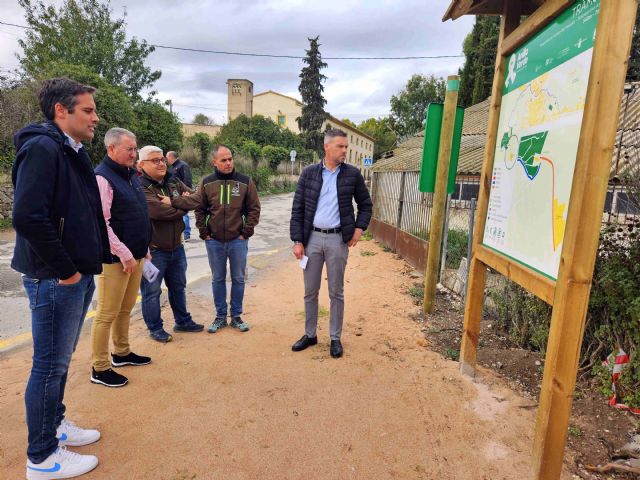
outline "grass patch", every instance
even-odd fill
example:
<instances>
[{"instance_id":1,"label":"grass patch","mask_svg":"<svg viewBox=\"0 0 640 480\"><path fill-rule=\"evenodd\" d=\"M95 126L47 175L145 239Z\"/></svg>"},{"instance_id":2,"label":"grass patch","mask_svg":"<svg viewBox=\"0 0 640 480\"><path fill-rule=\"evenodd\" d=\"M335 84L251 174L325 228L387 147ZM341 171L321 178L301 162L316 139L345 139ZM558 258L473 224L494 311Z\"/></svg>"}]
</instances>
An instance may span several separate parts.
<instances>
[{"instance_id":1,"label":"grass patch","mask_svg":"<svg viewBox=\"0 0 640 480\"><path fill-rule=\"evenodd\" d=\"M360 255L363 256L367 257L368 256L372 256L376 255L376 252L366 250L362 250L361 252L360 250Z\"/></svg>"},{"instance_id":2,"label":"grass patch","mask_svg":"<svg viewBox=\"0 0 640 480\"><path fill-rule=\"evenodd\" d=\"M0 219L0 230L12 228L12 219L10 218L6 218L4 219Z\"/></svg>"},{"instance_id":3,"label":"grass patch","mask_svg":"<svg viewBox=\"0 0 640 480\"><path fill-rule=\"evenodd\" d=\"M360 238L360 240L365 241L369 241L373 239L373 237L372 233L368 230L366 230L362 235Z\"/></svg>"},{"instance_id":4,"label":"grass patch","mask_svg":"<svg viewBox=\"0 0 640 480\"><path fill-rule=\"evenodd\" d=\"M444 354L445 358L455 361L458 361L460 353L459 350L454 349L450 348L447 348Z\"/></svg>"},{"instance_id":5,"label":"grass patch","mask_svg":"<svg viewBox=\"0 0 640 480\"><path fill-rule=\"evenodd\" d=\"M580 427L574 425L570 425L568 430L570 435L575 437L579 437L583 436L583 432Z\"/></svg>"},{"instance_id":6,"label":"grass patch","mask_svg":"<svg viewBox=\"0 0 640 480\"><path fill-rule=\"evenodd\" d=\"M424 293L423 284L417 283L408 288L406 293L412 297L414 304L419 305L423 303Z\"/></svg>"}]
</instances>

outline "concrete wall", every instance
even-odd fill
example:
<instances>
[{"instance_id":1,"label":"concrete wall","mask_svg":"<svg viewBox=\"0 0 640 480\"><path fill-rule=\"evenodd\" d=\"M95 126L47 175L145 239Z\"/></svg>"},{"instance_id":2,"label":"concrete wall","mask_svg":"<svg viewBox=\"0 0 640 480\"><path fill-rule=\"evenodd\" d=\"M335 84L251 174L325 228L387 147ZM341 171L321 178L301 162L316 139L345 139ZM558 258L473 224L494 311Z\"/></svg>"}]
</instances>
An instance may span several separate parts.
<instances>
[{"instance_id":1,"label":"concrete wall","mask_svg":"<svg viewBox=\"0 0 640 480\"><path fill-rule=\"evenodd\" d=\"M220 131L222 127L218 125L199 125L195 124L183 123L182 126L182 130L184 137L188 137L193 135L196 133L204 133L211 137L215 137Z\"/></svg>"}]
</instances>

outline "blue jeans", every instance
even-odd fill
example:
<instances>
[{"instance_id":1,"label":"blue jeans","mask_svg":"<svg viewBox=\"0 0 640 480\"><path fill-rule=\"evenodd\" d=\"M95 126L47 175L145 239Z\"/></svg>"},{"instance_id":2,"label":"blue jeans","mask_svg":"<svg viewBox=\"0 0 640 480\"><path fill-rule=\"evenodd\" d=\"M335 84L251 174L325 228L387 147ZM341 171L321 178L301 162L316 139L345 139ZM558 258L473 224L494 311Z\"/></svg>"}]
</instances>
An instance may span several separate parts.
<instances>
[{"instance_id":1,"label":"blue jeans","mask_svg":"<svg viewBox=\"0 0 640 480\"><path fill-rule=\"evenodd\" d=\"M184 236L186 238L190 238L191 229L190 226L190 222L189 215L188 213L183 217L184 225L185 223Z\"/></svg>"},{"instance_id":2,"label":"blue jeans","mask_svg":"<svg viewBox=\"0 0 640 480\"><path fill-rule=\"evenodd\" d=\"M186 276L187 262L184 247L181 245L172 251L150 250L152 258L151 262L160 271L154 282L150 283L143 277L141 283L142 308L143 318L150 332L156 332L163 329L163 322L160 305L161 286L163 279L167 288L170 305L177 325L185 325L193 322L191 315L187 310L186 301Z\"/></svg>"},{"instance_id":3,"label":"blue jeans","mask_svg":"<svg viewBox=\"0 0 640 480\"><path fill-rule=\"evenodd\" d=\"M231 299L230 312L232 317L241 315L243 310L242 306L245 286L245 272L248 248L248 240L237 238L229 242L221 242L213 239L205 241L210 268L212 272L212 289L217 318L227 318L227 292L226 288L227 258L229 262L231 275Z\"/></svg>"},{"instance_id":4,"label":"blue jeans","mask_svg":"<svg viewBox=\"0 0 640 480\"><path fill-rule=\"evenodd\" d=\"M79 282L72 285L59 285L58 279L34 279L23 275L23 283L29 302L32 320L33 354L33 363L25 394L26 418L28 433L28 443L27 456L33 463L41 463L59 447L55 432L64 417L65 409L63 401L68 371L72 355L78 342L82 326L95 289L93 275L83 274Z\"/></svg>"}]
</instances>

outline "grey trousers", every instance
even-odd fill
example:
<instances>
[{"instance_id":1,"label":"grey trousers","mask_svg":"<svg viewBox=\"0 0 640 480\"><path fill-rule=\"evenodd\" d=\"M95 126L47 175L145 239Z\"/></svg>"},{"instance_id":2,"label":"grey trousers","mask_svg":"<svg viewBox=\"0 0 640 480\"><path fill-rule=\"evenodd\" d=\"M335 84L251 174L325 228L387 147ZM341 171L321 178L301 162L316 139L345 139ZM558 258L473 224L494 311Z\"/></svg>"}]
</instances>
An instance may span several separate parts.
<instances>
[{"instance_id":1,"label":"grey trousers","mask_svg":"<svg viewBox=\"0 0 640 480\"><path fill-rule=\"evenodd\" d=\"M347 244L343 242L341 233L327 234L313 231L305 249L305 254L308 258L308 262L304 271L305 301L305 334L309 337L316 337L317 333L318 309L318 295L322 277L323 263L327 268L328 288L330 300L330 340L339 340L342 332L344 309L344 277L349 251Z\"/></svg>"}]
</instances>

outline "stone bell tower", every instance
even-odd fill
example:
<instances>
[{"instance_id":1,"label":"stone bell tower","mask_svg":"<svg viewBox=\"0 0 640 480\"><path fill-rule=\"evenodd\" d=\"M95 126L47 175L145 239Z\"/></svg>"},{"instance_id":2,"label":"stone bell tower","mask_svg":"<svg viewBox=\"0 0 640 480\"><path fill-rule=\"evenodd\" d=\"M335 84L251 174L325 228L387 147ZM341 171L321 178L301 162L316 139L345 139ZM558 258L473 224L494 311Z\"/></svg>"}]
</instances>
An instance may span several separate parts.
<instances>
[{"instance_id":1,"label":"stone bell tower","mask_svg":"<svg viewBox=\"0 0 640 480\"><path fill-rule=\"evenodd\" d=\"M253 84L251 81L244 79L228 79L226 83L228 88L228 122L243 114L248 117L252 117L253 109Z\"/></svg>"}]
</instances>

